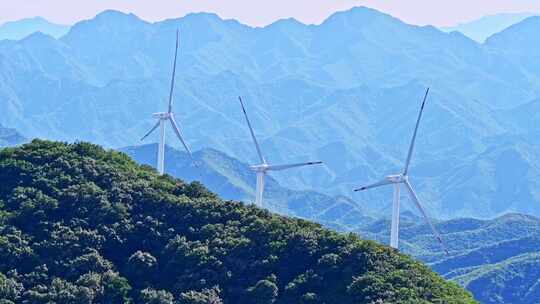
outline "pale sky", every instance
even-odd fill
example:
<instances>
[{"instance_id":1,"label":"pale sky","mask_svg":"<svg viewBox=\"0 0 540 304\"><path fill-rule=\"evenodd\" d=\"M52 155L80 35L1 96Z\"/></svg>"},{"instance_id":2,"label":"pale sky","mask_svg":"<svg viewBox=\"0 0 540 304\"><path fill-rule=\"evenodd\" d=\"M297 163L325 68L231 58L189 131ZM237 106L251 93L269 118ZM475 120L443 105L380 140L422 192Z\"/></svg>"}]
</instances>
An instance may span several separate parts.
<instances>
[{"instance_id":1,"label":"pale sky","mask_svg":"<svg viewBox=\"0 0 540 304\"><path fill-rule=\"evenodd\" d=\"M429 24L437 26L449 26L474 20L486 15L501 13L512 13L527 12L540 13L540 0L379 0L222 0L0 0L0 24L5 22L29 17L40 16L56 23L71 24L84 19L89 19L105 9L113 9L132 13L148 21L157 21L169 18L178 18L192 12L213 12L225 19L236 19L243 23L255 26L263 26L282 18L293 17L304 23L313 24L318 24L334 12L348 9L354 6L368 6L392 15L408 23L422 25Z\"/></svg>"}]
</instances>

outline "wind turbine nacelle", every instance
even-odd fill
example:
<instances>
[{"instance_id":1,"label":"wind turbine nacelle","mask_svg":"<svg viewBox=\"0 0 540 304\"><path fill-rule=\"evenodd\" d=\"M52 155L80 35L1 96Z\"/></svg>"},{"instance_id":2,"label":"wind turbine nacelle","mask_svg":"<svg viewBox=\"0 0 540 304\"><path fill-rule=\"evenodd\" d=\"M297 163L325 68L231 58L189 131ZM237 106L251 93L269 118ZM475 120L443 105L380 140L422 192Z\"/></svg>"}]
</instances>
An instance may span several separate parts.
<instances>
[{"instance_id":1,"label":"wind turbine nacelle","mask_svg":"<svg viewBox=\"0 0 540 304\"><path fill-rule=\"evenodd\" d=\"M263 164L259 165L252 165L249 167L252 171L259 172L263 171L263 172L267 170L268 166L268 164Z\"/></svg>"},{"instance_id":2,"label":"wind turbine nacelle","mask_svg":"<svg viewBox=\"0 0 540 304\"><path fill-rule=\"evenodd\" d=\"M157 119L161 119L165 120L170 118L170 113L164 112L160 112L156 113L153 113L152 116L153 117Z\"/></svg>"},{"instance_id":3,"label":"wind turbine nacelle","mask_svg":"<svg viewBox=\"0 0 540 304\"><path fill-rule=\"evenodd\" d=\"M393 183L402 183L406 181L407 177L401 174L397 174L399 175L390 175L386 177L387 180Z\"/></svg>"}]
</instances>

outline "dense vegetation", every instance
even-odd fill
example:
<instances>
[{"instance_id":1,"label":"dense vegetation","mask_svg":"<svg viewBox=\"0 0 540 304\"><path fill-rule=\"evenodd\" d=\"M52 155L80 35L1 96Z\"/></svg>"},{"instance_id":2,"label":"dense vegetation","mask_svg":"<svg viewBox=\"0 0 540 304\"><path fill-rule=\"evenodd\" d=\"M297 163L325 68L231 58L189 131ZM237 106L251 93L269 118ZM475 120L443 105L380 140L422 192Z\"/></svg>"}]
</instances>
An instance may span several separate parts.
<instances>
[{"instance_id":1,"label":"dense vegetation","mask_svg":"<svg viewBox=\"0 0 540 304\"><path fill-rule=\"evenodd\" d=\"M455 284L447 282L421 264L373 242L360 240L355 235L340 235L309 222L281 217L256 208L229 201L222 201L198 183L187 184L167 176L161 177L148 167L140 167L122 153L106 151L97 146L85 143L67 144L36 140L19 148L7 148L0 151L0 299L0 303L209 303L464 303L474 303L470 295Z\"/></svg>"}]
</instances>

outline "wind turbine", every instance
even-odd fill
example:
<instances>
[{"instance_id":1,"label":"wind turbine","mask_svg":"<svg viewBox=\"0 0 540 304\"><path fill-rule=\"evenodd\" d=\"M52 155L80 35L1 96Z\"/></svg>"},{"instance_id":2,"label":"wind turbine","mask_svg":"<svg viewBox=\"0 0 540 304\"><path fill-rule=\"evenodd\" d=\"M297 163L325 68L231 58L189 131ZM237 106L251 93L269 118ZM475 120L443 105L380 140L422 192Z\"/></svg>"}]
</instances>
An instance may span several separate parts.
<instances>
[{"instance_id":1,"label":"wind turbine","mask_svg":"<svg viewBox=\"0 0 540 304\"><path fill-rule=\"evenodd\" d=\"M168 108L167 112L162 112L154 113L152 116L158 120L156 124L141 138L141 141L150 135L155 129L160 128L158 151L157 160L157 169L160 175L163 175L164 171L164 163L165 141L165 124L168 120L170 122L173 129L179 139L192 160L193 160L192 154L189 148L183 138L180 130L174 116L172 109L173 94L175 77L176 64L178 51L179 39L179 32L177 29L176 34L176 45L174 59L172 76L170 88L168 104Z\"/></svg>"},{"instance_id":2,"label":"wind turbine","mask_svg":"<svg viewBox=\"0 0 540 304\"><path fill-rule=\"evenodd\" d=\"M259 157L262 164L254 165L250 166L250 169L256 172L257 176L256 189L256 197L255 204L260 207L263 207L263 199L264 185L265 176L268 171L279 171L288 169L296 167L300 167L313 165L322 164L320 161L290 164L280 165L269 165L262 154L261 150L256 138L247 114L241 97L238 97L248 126L255 146Z\"/></svg>"},{"instance_id":3,"label":"wind turbine","mask_svg":"<svg viewBox=\"0 0 540 304\"><path fill-rule=\"evenodd\" d=\"M377 182L354 190L355 191L363 191L369 189L392 184L394 187L393 201L392 216L391 229L390 246L397 249L398 248L399 232L399 220L400 198L400 187L402 183L407 190L411 199L422 214L429 225L433 233L447 254L449 253L443 241L441 236L435 228L421 204L418 197L413 189L409 179L408 171L414 147L418 129L426 101L429 92L429 88L427 88L416 123L412 139L410 144L404 169L401 173L387 176L382 180Z\"/></svg>"}]
</instances>

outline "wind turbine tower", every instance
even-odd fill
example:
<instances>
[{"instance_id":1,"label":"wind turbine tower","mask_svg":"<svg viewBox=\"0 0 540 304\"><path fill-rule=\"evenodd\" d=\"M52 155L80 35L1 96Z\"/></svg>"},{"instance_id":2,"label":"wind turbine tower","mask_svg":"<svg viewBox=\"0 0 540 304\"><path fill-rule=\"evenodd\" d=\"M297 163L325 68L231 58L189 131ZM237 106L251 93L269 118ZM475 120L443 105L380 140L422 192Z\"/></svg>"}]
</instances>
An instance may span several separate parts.
<instances>
[{"instance_id":1,"label":"wind turbine tower","mask_svg":"<svg viewBox=\"0 0 540 304\"><path fill-rule=\"evenodd\" d=\"M409 148L404 168L402 172L394 175L390 175L375 183L356 189L354 191L363 191L369 189L387 185L393 185L394 189L392 214L391 229L390 246L397 249L399 240L399 227L400 193L400 186L403 184L408 192L410 198L413 202L429 225L433 233L447 254L448 252L442 238L432 223L419 200L409 180L409 167L413 152L419 126L422 115L429 91L429 87L425 93L412 138Z\"/></svg>"},{"instance_id":2,"label":"wind turbine tower","mask_svg":"<svg viewBox=\"0 0 540 304\"><path fill-rule=\"evenodd\" d=\"M262 208L263 206L263 195L265 183L265 177L268 171L279 171L288 169L296 167L300 167L321 164L323 163L319 161L301 163L278 165L272 165L268 164L263 155L260 147L255 136L254 132L248 117L241 96L239 99L245 118L247 124L258 155L261 162L260 164L250 166L250 169L256 172L257 177L256 184L256 195L255 204Z\"/></svg>"},{"instance_id":3,"label":"wind turbine tower","mask_svg":"<svg viewBox=\"0 0 540 304\"><path fill-rule=\"evenodd\" d=\"M172 111L172 106L175 76L176 64L178 51L179 41L179 32L177 29L176 34L176 44L173 67L172 78L171 80L167 112L162 112L154 113L152 116L158 120L156 124L141 138L141 141L147 137L155 130L159 127L160 128L159 135L159 139L157 159L157 165L156 167L160 175L164 175L164 164L165 142L165 126L167 121L170 123L174 131L192 160L193 160L191 151L184 140L181 132L177 122Z\"/></svg>"}]
</instances>

